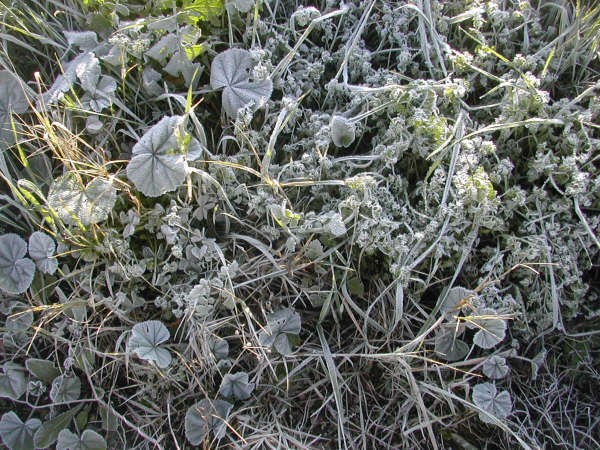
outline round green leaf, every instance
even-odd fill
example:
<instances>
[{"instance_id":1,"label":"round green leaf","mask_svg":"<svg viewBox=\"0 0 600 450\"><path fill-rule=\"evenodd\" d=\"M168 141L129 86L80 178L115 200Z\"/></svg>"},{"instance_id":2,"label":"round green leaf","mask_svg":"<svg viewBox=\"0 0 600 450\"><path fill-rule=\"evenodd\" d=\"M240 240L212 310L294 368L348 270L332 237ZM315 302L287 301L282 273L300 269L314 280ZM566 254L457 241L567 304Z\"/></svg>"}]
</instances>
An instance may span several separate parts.
<instances>
[{"instance_id":1,"label":"round green leaf","mask_svg":"<svg viewBox=\"0 0 600 450\"><path fill-rule=\"evenodd\" d=\"M140 358L147 361L152 361L156 363L158 367L165 368L170 365L172 358L168 350L160 347L161 344L169 340L170 334L165 325L159 321L151 320L134 325L131 335L128 341L128 349L133 352Z\"/></svg>"},{"instance_id":2,"label":"round green leaf","mask_svg":"<svg viewBox=\"0 0 600 450\"><path fill-rule=\"evenodd\" d=\"M355 125L349 120L342 116L334 115L331 120L330 127L331 137L333 142L336 147L342 147L347 148L355 141Z\"/></svg>"},{"instance_id":3,"label":"round green leaf","mask_svg":"<svg viewBox=\"0 0 600 450\"><path fill-rule=\"evenodd\" d=\"M24 424L21 420L13 411L11 411L4 414L0 420L0 437L8 449L13 450L32 450L35 448L33 440L33 436L36 430L40 425L41 422L37 419L34 418L27 420Z\"/></svg>"},{"instance_id":4,"label":"round green leaf","mask_svg":"<svg viewBox=\"0 0 600 450\"><path fill-rule=\"evenodd\" d=\"M223 379L218 392L224 397L229 398L233 398L239 400L245 400L250 397L256 385L248 382L248 373L244 372L239 372L231 374L226 374Z\"/></svg>"},{"instance_id":5,"label":"round green leaf","mask_svg":"<svg viewBox=\"0 0 600 450\"><path fill-rule=\"evenodd\" d=\"M30 259L25 257L27 250L27 244L22 238L13 233L8 233L0 236L0 288L10 294L19 294L25 292L30 286L34 276L35 270L35 263Z\"/></svg>"},{"instance_id":6,"label":"round green leaf","mask_svg":"<svg viewBox=\"0 0 600 450\"><path fill-rule=\"evenodd\" d=\"M37 231L32 233L29 239L29 255L33 260L40 271L51 275L54 274L58 266L58 261L53 256L56 249L56 245L53 239L44 232Z\"/></svg>"},{"instance_id":7,"label":"round green leaf","mask_svg":"<svg viewBox=\"0 0 600 450\"><path fill-rule=\"evenodd\" d=\"M56 450L105 450L107 446L105 439L95 431L87 429L79 436L67 429L63 429L58 435L58 439L56 445Z\"/></svg>"},{"instance_id":8,"label":"round green leaf","mask_svg":"<svg viewBox=\"0 0 600 450\"><path fill-rule=\"evenodd\" d=\"M489 378L494 379L501 379L505 377L509 372L509 368L506 362L505 358L495 355L493 355L484 362L482 368L483 373Z\"/></svg>"},{"instance_id":9,"label":"round green leaf","mask_svg":"<svg viewBox=\"0 0 600 450\"><path fill-rule=\"evenodd\" d=\"M50 392L50 397L53 402L61 403L73 401L79 399L81 391L81 382L78 377L74 376L60 375L53 380Z\"/></svg>"},{"instance_id":10,"label":"round green leaf","mask_svg":"<svg viewBox=\"0 0 600 450\"><path fill-rule=\"evenodd\" d=\"M233 48L225 51L216 56L212 63L211 68L210 84L213 89L223 88L222 97L223 108L229 117L235 118L239 109L252 104L257 108L271 97L273 87L271 79L256 81L251 80L251 72L254 66L250 52L246 50Z\"/></svg>"},{"instance_id":11,"label":"round green leaf","mask_svg":"<svg viewBox=\"0 0 600 450\"><path fill-rule=\"evenodd\" d=\"M185 418L185 431L188 441L193 445L197 446L201 445L205 437L211 432L218 439L224 435L226 430L226 421L233 405L226 401L203 399L188 409Z\"/></svg>"},{"instance_id":12,"label":"round green leaf","mask_svg":"<svg viewBox=\"0 0 600 450\"><path fill-rule=\"evenodd\" d=\"M480 408L499 419L504 419L512 412L512 403L510 395L507 391L498 392L494 383L482 383L474 386L472 394L473 402ZM480 413L479 416L482 421L488 423L495 423L488 415Z\"/></svg>"}]
</instances>

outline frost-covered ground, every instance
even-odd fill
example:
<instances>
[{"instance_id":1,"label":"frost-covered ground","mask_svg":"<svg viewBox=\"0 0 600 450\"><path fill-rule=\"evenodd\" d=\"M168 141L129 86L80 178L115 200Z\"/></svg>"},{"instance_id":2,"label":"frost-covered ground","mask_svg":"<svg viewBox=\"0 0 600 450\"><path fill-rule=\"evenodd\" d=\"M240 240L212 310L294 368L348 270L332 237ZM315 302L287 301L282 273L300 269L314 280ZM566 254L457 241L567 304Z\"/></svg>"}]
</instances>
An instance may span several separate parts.
<instances>
[{"instance_id":1,"label":"frost-covered ground","mask_svg":"<svg viewBox=\"0 0 600 450\"><path fill-rule=\"evenodd\" d=\"M29 0L0 0L0 351L0 439L11 450L37 449L332 448L347 449L600 448L599 354L600 348L600 148L600 6L579 0L437 0L296 3L285 0Z\"/></svg>"}]
</instances>

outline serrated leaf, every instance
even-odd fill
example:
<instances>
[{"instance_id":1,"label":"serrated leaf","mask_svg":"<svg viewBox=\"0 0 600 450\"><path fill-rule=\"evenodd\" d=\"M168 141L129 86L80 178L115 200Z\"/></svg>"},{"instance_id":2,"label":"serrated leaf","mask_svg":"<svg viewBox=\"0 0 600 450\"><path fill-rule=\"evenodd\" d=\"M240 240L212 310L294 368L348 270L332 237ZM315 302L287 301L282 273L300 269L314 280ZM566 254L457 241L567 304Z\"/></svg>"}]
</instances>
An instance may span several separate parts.
<instances>
[{"instance_id":1,"label":"serrated leaf","mask_svg":"<svg viewBox=\"0 0 600 450\"><path fill-rule=\"evenodd\" d=\"M107 446L105 439L95 431L88 429L84 430L81 437L67 429L64 429L59 433L56 445L56 450L105 450Z\"/></svg>"},{"instance_id":2,"label":"serrated leaf","mask_svg":"<svg viewBox=\"0 0 600 450\"><path fill-rule=\"evenodd\" d=\"M170 365L172 358L169 351L159 346L170 339L170 334L167 328L161 321L151 320L134 325L131 335L128 341L128 350L133 352L140 358L146 361L152 361L156 363L158 367L165 368Z\"/></svg>"},{"instance_id":3,"label":"serrated leaf","mask_svg":"<svg viewBox=\"0 0 600 450\"><path fill-rule=\"evenodd\" d=\"M30 235L28 248L29 250L29 255L33 260L40 271L50 275L54 274L58 266L58 262L56 258L53 257L56 249L56 245L53 239L44 232L36 231Z\"/></svg>"},{"instance_id":4,"label":"serrated leaf","mask_svg":"<svg viewBox=\"0 0 600 450\"><path fill-rule=\"evenodd\" d=\"M474 386L472 394L473 403L485 411L499 419L504 419L512 412L512 403L510 395L507 391L498 392L494 383L481 383ZM480 413L479 416L480 420L487 423L494 423L494 421L485 414Z\"/></svg>"},{"instance_id":5,"label":"serrated leaf","mask_svg":"<svg viewBox=\"0 0 600 450\"><path fill-rule=\"evenodd\" d=\"M60 372L56 366L55 366L53 361L40 359L31 358L25 361L25 365L28 371L37 378L49 384L58 376L60 375Z\"/></svg>"},{"instance_id":6,"label":"serrated leaf","mask_svg":"<svg viewBox=\"0 0 600 450\"><path fill-rule=\"evenodd\" d=\"M226 428L226 421L233 406L228 401L203 399L188 409L185 418L185 431L188 441L193 445L197 446L201 445L205 437L212 432L215 438L219 439L225 434Z\"/></svg>"},{"instance_id":7,"label":"serrated leaf","mask_svg":"<svg viewBox=\"0 0 600 450\"><path fill-rule=\"evenodd\" d=\"M35 270L35 263L30 259L25 257L27 250L27 243L20 237L13 233L8 233L0 236L0 289L12 294L19 294L25 292L30 286L34 276Z\"/></svg>"},{"instance_id":8,"label":"serrated leaf","mask_svg":"<svg viewBox=\"0 0 600 450\"><path fill-rule=\"evenodd\" d=\"M483 373L489 378L497 380L503 378L507 375L509 371L509 367L506 363L506 359L497 355L493 355L484 362L482 368Z\"/></svg>"},{"instance_id":9,"label":"serrated leaf","mask_svg":"<svg viewBox=\"0 0 600 450\"><path fill-rule=\"evenodd\" d=\"M0 436L3 442L9 450L34 450L33 436L35 432L39 427L41 422L37 419L33 418L28 420L24 423L13 411L11 411L4 414L0 420Z\"/></svg>"},{"instance_id":10,"label":"serrated leaf","mask_svg":"<svg viewBox=\"0 0 600 450\"><path fill-rule=\"evenodd\" d=\"M8 362L3 365L3 373L0 377L0 397L6 397L17 401L26 391L27 383L25 376L24 369L21 365L10 362Z\"/></svg>"},{"instance_id":11,"label":"serrated leaf","mask_svg":"<svg viewBox=\"0 0 600 450\"><path fill-rule=\"evenodd\" d=\"M75 376L60 375L53 380L49 396L53 402L62 403L74 401L80 398L81 390L81 382L79 378Z\"/></svg>"},{"instance_id":12,"label":"serrated leaf","mask_svg":"<svg viewBox=\"0 0 600 450\"><path fill-rule=\"evenodd\" d=\"M233 48L225 51L216 56L211 65L211 71L210 84L213 89L218 89L223 88L222 97L223 108L229 117L235 118L239 109L254 103L255 108L259 107L267 100L271 97L273 87L270 79L255 81L251 81L250 77L252 69L254 65L250 52L246 50Z\"/></svg>"},{"instance_id":13,"label":"serrated leaf","mask_svg":"<svg viewBox=\"0 0 600 450\"><path fill-rule=\"evenodd\" d=\"M48 205L53 208L64 223L70 225L76 225L80 223L85 226L101 222L107 218L116 201L116 189L113 185L113 181L102 178L95 178L85 186L81 185L74 174L68 173L54 180L50 188L47 199Z\"/></svg>"},{"instance_id":14,"label":"serrated leaf","mask_svg":"<svg viewBox=\"0 0 600 450\"><path fill-rule=\"evenodd\" d=\"M151 48L145 52L145 55L155 60L161 64L161 66L165 65L167 59L179 50L180 46L178 37L173 33L169 33L164 36L155 44Z\"/></svg>"},{"instance_id":15,"label":"serrated leaf","mask_svg":"<svg viewBox=\"0 0 600 450\"><path fill-rule=\"evenodd\" d=\"M65 412L42 424L37 430L34 435L34 444L36 448L45 448L49 447L56 442L59 432L68 427L68 426L73 417L77 414L83 405L81 404Z\"/></svg>"},{"instance_id":16,"label":"serrated leaf","mask_svg":"<svg viewBox=\"0 0 600 450\"><path fill-rule=\"evenodd\" d=\"M248 382L248 373L242 371L231 374L226 374L223 379L218 392L225 398L231 398L239 400L245 400L249 398L254 390L256 384Z\"/></svg>"}]
</instances>

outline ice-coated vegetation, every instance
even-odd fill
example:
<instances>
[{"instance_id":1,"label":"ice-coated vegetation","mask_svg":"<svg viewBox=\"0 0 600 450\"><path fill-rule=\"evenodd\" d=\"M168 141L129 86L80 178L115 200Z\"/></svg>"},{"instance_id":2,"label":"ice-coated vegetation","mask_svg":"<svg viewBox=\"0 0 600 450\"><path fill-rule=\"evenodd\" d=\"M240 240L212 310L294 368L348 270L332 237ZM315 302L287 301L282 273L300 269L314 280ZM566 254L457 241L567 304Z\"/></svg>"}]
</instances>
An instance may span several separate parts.
<instances>
[{"instance_id":1,"label":"ice-coated vegetation","mask_svg":"<svg viewBox=\"0 0 600 450\"><path fill-rule=\"evenodd\" d=\"M368 0L299 2L287 0L0 0L0 440L7 449L474 449L600 449L598 387L600 368L600 5L587 0Z\"/></svg>"}]
</instances>

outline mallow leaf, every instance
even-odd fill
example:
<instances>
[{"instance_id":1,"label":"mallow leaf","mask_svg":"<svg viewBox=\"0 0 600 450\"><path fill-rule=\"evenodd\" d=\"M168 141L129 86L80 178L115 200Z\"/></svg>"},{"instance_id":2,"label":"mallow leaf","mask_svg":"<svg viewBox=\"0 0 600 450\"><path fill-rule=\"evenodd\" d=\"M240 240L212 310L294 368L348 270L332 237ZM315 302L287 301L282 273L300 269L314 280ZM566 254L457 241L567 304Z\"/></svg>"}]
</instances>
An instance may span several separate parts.
<instances>
[{"instance_id":1,"label":"mallow leaf","mask_svg":"<svg viewBox=\"0 0 600 450\"><path fill-rule=\"evenodd\" d=\"M210 84L213 89L223 88L222 97L223 108L229 117L235 118L239 109L252 104L257 108L271 97L273 87L271 79L255 81L251 79L251 72L254 66L250 52L246 50L233 48L225 51L216 56L212 63L211 68Z\"/></svg>"},{"instance_id":2,"label":"mallow leaf","mask_svg":"<svg viewBox=\"0 0 600 450\"><path fill-rule=\"evenodd\" d=\"M68 429L63 429L58 435L56 446L56 450L106 450L107 446L105 439L101 435L94 431L89 429L84 430L80 436L72 432Z\"/></svg>"},{"instance_id":3,"label":"mallow leaf","mask_svg":"<svg viewBox=\"0 0 600 450\"><path fill-rule=\"evenodd\" d=\"M227 358L229 353L229 346L228 341L222 338L218 337L209 337L209 347L214 356L216 360L222 360Z\"/></svg>"},{"instance_id":4,"label":"mallow leaf","mask_svg":"<svg viewBox=\"0 0 600 450\"><path fill-rule=\"evenodd\" d=\"M288 337L288 335L296 335L300 333L301 329L301 320L300 315L291 308L286 308L275 312L267 316L267 324L259 335L259 342L262 346L269 347L274 347L281 355L287 355L292 352Z\"/></svg>"},{"instance_id":5,"label":"mallow leaf","mask_svg":"<svg viewBox=\"0 0 600 450\"><path fill-rule=\"evenodd\" d=\"M88 51L80 54L72 60L64 65L64 72L56 78L50 89L43 94L42 101L47 105L54 103L61 99L65 93L71 89L77 78L79 72L85 72L86 68L93 66L96 59L94 54Z\"/></svg>"},{"instance_id":6,"label":"mallow leaf","mask_svg":"<svg viewBox=\"0 0 600 450\"><path fill-rule=\"evenodd\" d=\"M25 371L23 367L18 364L7 362L3 366L3 374L0 375L0 397L6 397L17 401L26 391L27 383L25 376Z\"/></svg>"},{"instance_id":7,"label":"mallow leaf","mask_svg":"<svg viewBox=\"0 0 600 450\"><path fill-rule=\"evenodd\" d=\"M155 320L151 320L134 325L132 329L131 335L128 341L128 349L136 354L140 358L146 361L152 361L156 363L158 367L165 368L170 365L172 358L170 352L166 349L159 346L170 339L170 334L167 328L162 322Z\"/></svg>"},{"instance_id":8,"label":"mallow leaf","mask_svg":"<svg viewBox=\"0 0 600 450\"><path fill-rule=\"evenodd\" d=\"M505 320L495 317L492 315L488 317L484 316L485 318L476 319L476 324L479 330L473 337L473 343L481 348L486 349L492 348L502 341L505 338L507 325Z\"/></svg>"},{"instance_id":9,"label":"mallow leaf","mask_svg":"<svg viewBox=\"0 0 600 450\"><path fill-rule=\"evenodd\" d=\"M512 403L510 395L507 391L498 392L495 384L486 382L475 385L473 389L472 396L473 401L478 407L499 419L504 419L512 412ZM480 420L487 423L495 423L492 419L485 414L480 412L479 415Z\"/></svg>"},{"instance_id":10,"label":"mallow leaf","mask_svg":"<svg viewBox=\"0 0 600 450\"><path fill-rule=\"evenodd\" d=\"M50 187L47 199L48 205L53 208L64 223L70 225L76 225L80 223L85 226L101 222L107 218L116 201L116 190L112 180L98 177L90 181L87 185L83 186L74 173L68 173L55 180Z\"/></svg>"},{"instance_id":11,"label":"mallow leaf","mask_svg":"<svg viewBox=\"0 0 600 450\"><path fill-rule=\"evenodd\" d=\"M73 401L79 399L81 392L81 382L79 378L75 376L64 375L60 375L53 380L50 392L50 397L53 402L61 403Z\"/></svg>"},{"instance_id":12,"label":"mallow leaf","mask_svg":"<svg viewBox=\"0 0 600 450\"><path fill-rule=\"evenodd\" d=\"M40 271L49 274L54 274L58 266L58 260L53 256L56 249L56 245L53 239L44 232L36 231L30 235L29 242L29 255L33 260Z\"/></svg>"},{"instance_id":13,"label":"mallow leaf","mask_svg":"<svg viewBox=\"0 0 600 450\"><path fill-rule=\"evenodd\" d=\"M13 233L8 233L0 236L0 289L12 294L19 294L25 292L30 286L34 276L35 270L35 263L30 259L25 257L27 250L27 243L19 236Z\"/></svg>"},{"instance_id":14,"label":"mallow leaf","mask_svg":"<svg viewBox=\"0 0 600 450\"><path fill-rule=\"evenodd\" d=\"M34 450L33 435L41 423L40 420L33 418L24 422L12 411L11 411L4 414L0 420L0 438L9 450Z\"/></svg>"},{"instance_id":15,"label":"mallow leaf","mask_svg":"<svg viewBox=\"0 0 600 450\"><path fill-rule=\"evenodd\" d=\"M355 141L355 124L343 116L335 115L331 118L330 127L331 137L335 146L347 148Z\"/></svg>"},{"instance_id":16,"label":"mallow leaf","mask_svg":"<svg viewBox=\"0 0 600 450\"><path fill-rule=\"evenodd\" d=\"M482 368L483 373L489 378L494 379L501 379L505 377L509 372L509 368L504 357L493 355L484 362Z\"/></svg>"},{"instance_id":17,"label":"mallow leaf","mask_svg":"<svg viewBox=\"0 0 600 450\"><path fill-rule=\"evenodd\" d=\"M14 144L14 136L11 121L11 113L21 114L28 110L28 102L19 78L14 75L9 71L4 70L0 72L0 147Z\"/></svg>"},{"instance_id":18,"label":"mallow leaf","mask_svg":"<svg viewBox=\"0 0 600 450\"><path fill-rule=\"evenodd\" d=\"M148 130L134 146L132 150L132 158L127 167L127 174L138 190L148 197L156 197L176 189L185 181L187 167L187 160L192 160L200 155L201 147L199 142L184 130L184 116L169 116L162 119Z\"/></svg>"},{"instance_id":19,"label":"mallow leaf","mask_svg":"<svg viewBox=\"0 0 600 450\"><path fill-rule=\"evenodd\" d=\"M239 400L245 400L249 398L254 390L256 384L248 382L248 373L241 371L241 372L226 374L223 379L218 392L225 398L231 398Z\"/></svg>"},{"instance_id":20,"label":"mallow leaf","mask_svg":"<svg viewBox=\"0 0 600 450\"><path fill-rule=\"evenodd\" d=\"M46 383L51 383L56 377L60 375L60 371L55 365L53 361L42 359L30 358L26 360L25 365L28 371L33 375L39 379Z\"/></svg>"},{"instance_id":21,"label":"mallow leaf","mask_svg":"<svg viewBox=\"0 0 600 450\"><path fill-rule=\"evenodd\" d=\"M469 346L463 341L457 338L453 330L445 330L438 334L435 339L435 352L449 362L458 361L464 358L468 354Z\"/></svg>"},{"instance_id":22,"label":"mallow leaf","mask_svg":"<svg viewBox=\"0 0 600 450\"><path fill-rule=\"evenodd\" d=\"M226 421L233 406L231 403L223 400L215 400L203 399L188 409L185 418L185 433L188 440L192 445L197 446L201 445L205 437L211 432L218 439L224 435L226 430Z\"/></svg>"},{"instance_id":23,"label":"mallow leaf","mask_svg":"<svg viewBox=\"0 0 600 450\"><path fill-rule=\"evenodd\" d=\"M451 312L456 313L461 309L461 302L465 302L466 300L475 296L476 294L474 291L458 286L450 289L447 294L445 299L440 308L440 312L442 314Z\"/></svg>"},{"instance_id":24,"label":"mallow leaf","mask_svg":"<svg viewBox=\"0 0 600 450\"><path fill-rule=\"evenodd\" d=\"M68 45L72 47L75 46L79 48L84 51L89 51L93 49L98 45L98 41L97 34L92 31L63 31L64 36L67 40Z\"/></svg>"}]
</instances>

